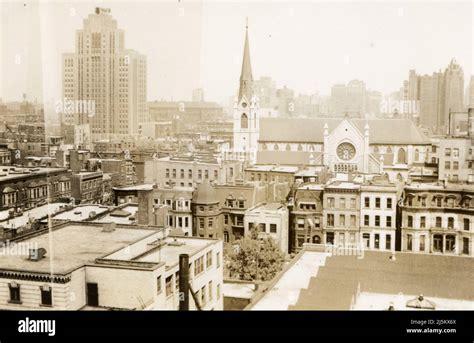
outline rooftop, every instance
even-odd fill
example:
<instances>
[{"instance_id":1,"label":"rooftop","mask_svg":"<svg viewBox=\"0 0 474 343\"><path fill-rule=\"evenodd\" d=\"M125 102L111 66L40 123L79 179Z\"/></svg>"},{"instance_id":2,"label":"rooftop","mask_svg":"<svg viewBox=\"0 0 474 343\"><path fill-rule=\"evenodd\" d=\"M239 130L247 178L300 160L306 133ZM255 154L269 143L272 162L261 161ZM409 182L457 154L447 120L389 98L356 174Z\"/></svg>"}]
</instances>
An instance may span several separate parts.
<instances>
[{"instance_id":1,"label":"rooftop","mask_svg":"<svg viewBox=\"0 0 474 343\"><path fill-rule=\"evenodd\" d=\"M126 246L133 242L146 237L159 231L157 230L130 228L117 228L111 232L104 232L102 225L71 223L51 231L29 238L17 243L25 244L29 247L45 248L47 252L44 258L38 261L30 261L27 256L17 254L13 255L5 254L0 254L0 270L11 270L35 272L53 274L64 274L82 266L87 263L93 263L95 259L109 253Z\"/></svg>"},{"instance_id":2,"label":"rooftop","mask_svg":"<svg viewBox=\"0 0 474 343\"><path fill-rule=\"evenodd\" d=\"M59 220L82 221L90 218L93 216L109 211L108 207L101 205L95 205L90 204L86 205L81 205L53 216L53 219Z\"/></svg>"},{"instance_id":3,"label":"rooftop","mask_svg":"<svg viewBox=\"0 0 474 343\"><path fill-rule=\"evenodd\" d=\"M14 217L8 220L9 210L5 210L0 212L0 226L7 228L18 228L23 226L28 223L29 220L40 219L49 215L54 215L58 210L67 205L64 203L52 203L34 208L23 212L21 216Z\"/></svg>"},{"instance_id":4,"label":"rooftop","mask_svg":"<svg viewBox=\"0 0 474 343\"><path fill-rule=\"evenodd\" d=\"M26 176L35 175L50 174L58 172L64 172L68 170L65 168L41 167L17 167L6 165L8 166L0 166L0 182L7 181L24 178Z\"/></svg>"}]
</instances>

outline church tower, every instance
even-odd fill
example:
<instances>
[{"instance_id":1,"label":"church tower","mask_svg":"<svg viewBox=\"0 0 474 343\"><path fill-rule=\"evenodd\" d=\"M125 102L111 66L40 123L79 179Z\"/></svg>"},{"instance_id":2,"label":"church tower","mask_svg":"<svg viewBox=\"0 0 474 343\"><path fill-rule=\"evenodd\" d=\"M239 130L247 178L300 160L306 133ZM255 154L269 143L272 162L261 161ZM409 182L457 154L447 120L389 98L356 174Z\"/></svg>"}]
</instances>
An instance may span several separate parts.
<instances>
[{"instance_id":1,"label":"church tower","mask_svg":"<svg viewBox=\"0 0 474 343\"><path fill-rule=\"evenodd\" d=\"M238 96L234 104L234 112L233 117L234 123L233 127L234 139L234 150L236 155L247 162L256 163L256 156L259 133L258 113L259 107L259 102L254 90L252 71L251 65L248 32L248 22L246 26L244 49Z\"/></svg>"}]
</instances>

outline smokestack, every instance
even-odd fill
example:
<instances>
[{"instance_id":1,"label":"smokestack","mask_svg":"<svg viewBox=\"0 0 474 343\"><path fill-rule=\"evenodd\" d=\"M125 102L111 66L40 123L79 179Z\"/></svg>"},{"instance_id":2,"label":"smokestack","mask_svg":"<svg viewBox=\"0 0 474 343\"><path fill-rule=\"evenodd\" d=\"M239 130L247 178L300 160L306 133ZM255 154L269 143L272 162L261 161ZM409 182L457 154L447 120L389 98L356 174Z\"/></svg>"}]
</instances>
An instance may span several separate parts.
<instances>
[{"instance_id":1,"label":"smokestack","mask_svg":"<svg viewBox=\"0 0 474 343\"><path fill-rule=\"evenodd\" d=\"M179 257L179 311L189 311L189 254L180 254Z\"/></svg>"}]
</instances>

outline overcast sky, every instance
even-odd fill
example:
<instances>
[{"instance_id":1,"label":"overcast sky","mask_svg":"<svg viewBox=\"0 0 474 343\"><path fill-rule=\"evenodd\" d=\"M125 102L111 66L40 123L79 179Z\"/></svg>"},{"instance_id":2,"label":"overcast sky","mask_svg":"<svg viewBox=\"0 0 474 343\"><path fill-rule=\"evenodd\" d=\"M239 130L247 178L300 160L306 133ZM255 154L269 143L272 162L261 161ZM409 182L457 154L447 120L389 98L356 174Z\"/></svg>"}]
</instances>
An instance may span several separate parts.
<instances>
[{"instance_id":1,"label":"overcast sky","mask_svg":"<svg viewBox=\"0 0 474 343\"><path fill-rule=\"evenodd\" d=\"M456 58L464 70L466 86L472 72L473 56L473 7L471 2L364 2L360 1L340 2L309 1L303 2L259 2L239 1L235 2L187 1L126 1L68 2L64 1L44 2L5 2L0 0L0 96L5 100L19 100L25 92L31 100L37 97L54 102L61 97L61 54L74 51L75 30L82 28L82 22L97 6L111 8L111 13L125 33L125 46L146 55L148 66L148 100L162 99L188 100L193 88L204 87L206 100L224 101L237 91L245 29L245 17L249 18L250 46L254 78L270 76L281 86L291 87L298 93L315 93L328 94L332 85L357 78L365 81L370 89L388 93L400 88L410 69L415 69L420 73L430 73L446 68L452 58Z\"/></svg>"}]
</instances>

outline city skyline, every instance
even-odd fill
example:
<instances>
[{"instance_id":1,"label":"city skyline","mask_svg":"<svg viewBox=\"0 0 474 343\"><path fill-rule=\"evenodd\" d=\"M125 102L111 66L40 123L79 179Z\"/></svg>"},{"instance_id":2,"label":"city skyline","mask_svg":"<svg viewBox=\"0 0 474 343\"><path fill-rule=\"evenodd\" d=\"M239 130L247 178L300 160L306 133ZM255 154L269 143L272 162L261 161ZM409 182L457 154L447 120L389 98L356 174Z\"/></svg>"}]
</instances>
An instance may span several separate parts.
<instances>
[{"instance_id":1,"label":"city skyline","mask_svg":"<svg viewBox=\"0 0 474 343\"><path fill-rule=\"evenodd\" d=\"M255 80L263 76L270 76L277 82L277 86L293 88L297 94L318 93L328 95L332 86L355 79L363 80L369 89L387 94L399 90L412 68L422 75L443 70L454 57L462 67L467 81L472 72L472 49L465 49L472 39L472 31L461 28L470 24L472 8L470 2L453 5L446 3L430 4L429 16L421 17L428 4L350 3L338 3L332 4L317 2L295 4L277 3L272 5L251 3L237 4L209 3L139 3L134 6L121 2L103 1L99 6L111 8L111 14L125 34L125 45L145 55L148 61L148 101L160 99L189 100L193 89L204 88L206 99L225 102L236 93L246 16L249 21L250 44ZM2 3L2 38L11 33L14 24L17 41L2 39L3 46L1 55L2 75L0 97L7 101L21 99L24 93L32 100L55 101L61 97L61 55L74 49L74 33L82 27L82 22L96 7L91 3L66 4L62 2L42 3L38 10L31 2L26 4ZM300 38L304 31L314 33L317 45ZM447 30L446 25L456 25L460 30ZM344 13L344 23L337 20L337 14ZM24 29L18 32L17 23L25 22ZM25 40L36 44L25 44ZM421 41L426 44L419 48Z\"/></svg>"}]
</instances>

